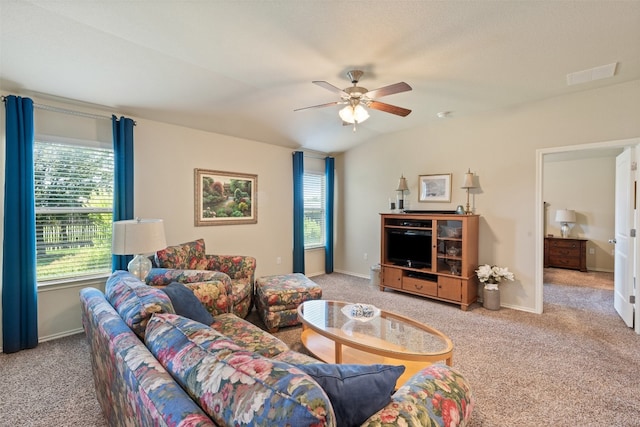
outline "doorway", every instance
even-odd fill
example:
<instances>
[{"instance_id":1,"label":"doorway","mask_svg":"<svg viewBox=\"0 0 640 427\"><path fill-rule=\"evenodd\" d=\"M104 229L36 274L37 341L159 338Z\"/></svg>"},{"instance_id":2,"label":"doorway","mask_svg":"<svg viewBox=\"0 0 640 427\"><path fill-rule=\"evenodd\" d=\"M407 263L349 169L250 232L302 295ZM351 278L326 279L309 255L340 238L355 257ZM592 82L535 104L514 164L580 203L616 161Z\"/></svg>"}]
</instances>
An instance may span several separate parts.
<instances>
[{"instance_id":1,"label":"doorway","mask_svg":"<svg viewBox=\"0 0 640 427\"><path fill-rule=\"evenodd\" d=\"M544 289L543 285L544 279L543 259L544 255L544 236L548 234L547 229L549 222L548 215L550 210L553 215L558 208L571 208L571 206L556 206L552 208L545 206L544 182L545 176L545 166L548 161L562 159L576 159L594 157L614 156L626 147L637 146L640 142L640 138L635 138L624 140L610 141L599 143L586 144L537 150L536 191L536 232L539 237L536 241L536 284L535 288L536 312L542 313L543 309ZM579 227L573 231L577 234L592 230L579 229L588 225L580 225L580 219L579 214L574 227ZM640 333L639 319L640 315L636 309L636 332ZM552 234L559 235L559 224L557 229L553 229ZM603 250L600 237L600 249L592 248L596 250ZM612 182L610 192L614 192Z\"/></svg>"}]
</instances>

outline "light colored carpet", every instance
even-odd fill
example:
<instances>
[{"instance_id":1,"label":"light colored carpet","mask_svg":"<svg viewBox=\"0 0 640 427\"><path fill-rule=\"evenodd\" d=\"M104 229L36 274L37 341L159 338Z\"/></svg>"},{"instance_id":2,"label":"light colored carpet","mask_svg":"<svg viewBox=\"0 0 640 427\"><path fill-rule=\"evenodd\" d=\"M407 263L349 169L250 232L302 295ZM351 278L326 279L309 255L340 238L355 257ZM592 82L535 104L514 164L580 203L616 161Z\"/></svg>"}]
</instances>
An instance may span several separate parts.
<instances>
[{"instance_id":1,"label":"light colored carpet","mask_svg":"<svg viewBox=\"0 0 640 427\"><path fill-rule=\"evenodd\" d=\"M592 288L614 290L614 274L611 272L603 272L595 271L581 272L576 270L572 270L555 268L545 268L543 274L543 282L564 285L591 287Z\"/></svg>"},{"instance_id":2,"label":"light colored carpet","mask_svg":"<svg viewBox=\"0 0 640 427\"><path fill-rule=\"evenodd\" d=\"M390 291L381 292L364 279L335 273L312 278L323 288L323 298L367 303L404 314L435 327L450 337L455 344L453 365L467 377L473 388L477 400L470 427L537 426L640 426L640 390L638 372L640 364L640 337L624 325L613 309L612 291L590 288L549 284L544 287L545 312L541 315L506 309L491 312L474 303L466 313L453 305ZM80 334L42 344L35 349L0 356L0 426L67 426L106 427L96 399L85 335ZM300 348L300 326L280 330L276 335L295 348ZM259 323L254 311L249 318Z\"/></svg>"},{"instance_id":3,"label":"light colored carpet","mask_svg":"<svg viewBox=\"0 0 640 427\"><path fill-rule=\"evenodd\" d=\"M51 426L104 427L108 425L103 416L96 397L89 356L89 349L84 333L42 343L33 349L10 354L0 353L0 427L47 427Z\"/></svg>"},{"instance_id":4,"label":"light colored carpet","mask_svg":"<svg viewBox=\"0 0 640 427\"><path fill-rule=\"evenodd\" d=\"M613 309L613 292L608 290L549 284L544 287L544 315L506 309L491 312L474 303L466 313L453 305L391 291L381 292L366 280L333 273L313 278L323 289L323 298L373 304L380 308L398 312L435 327L450 337L454 344L453 365L465 375L472 385L477 401L470 426L532 426L640 426L640 389L637 372L640 365L640 337L624 325ZM289 328L275 334L295 348L300 346L299 328Z\"/></svg>"}]
</instances>

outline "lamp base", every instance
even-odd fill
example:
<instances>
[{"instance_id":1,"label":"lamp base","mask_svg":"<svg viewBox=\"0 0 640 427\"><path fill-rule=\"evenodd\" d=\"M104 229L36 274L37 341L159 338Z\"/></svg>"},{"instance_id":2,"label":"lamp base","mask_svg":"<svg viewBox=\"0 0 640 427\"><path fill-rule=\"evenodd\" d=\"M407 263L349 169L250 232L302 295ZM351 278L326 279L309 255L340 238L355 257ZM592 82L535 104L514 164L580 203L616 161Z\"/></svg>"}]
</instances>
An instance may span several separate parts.
<instances>
[{"instance_id":1,"label":"lamp base","mask_svg":"<svg viewBox=\"0 0 640 427\"><path fill-rule=\"evenodd\" d=\"M473 214L473 210L471 208L469 198L469 188L466 188L467 198L466 203L465 214L469 215Z\"/></svg>"},{"instance_id":2,"label":"lamp base","mask_svg":"<svg viewBox=\"0 0 640 427\"><path fill-rule=\"evenodd\" d=\"M566 223L562 223L561 230L561 234L562 238L566 238L569 237L569 233L570 229L567 223L565 222Z\"/></svg>"},{"instance_id":3,"label":"lamp base","mask_svg":"<svg viewBox=\"0 0 640 427\"><path fill-rule=\"evenodd\" d=\"M144 282L146 278L152 267L152 263L148 258L144 256L139 254L134 257L129 263L127 267L129 272L140 280Z\"/></svg>"}]
</instances>

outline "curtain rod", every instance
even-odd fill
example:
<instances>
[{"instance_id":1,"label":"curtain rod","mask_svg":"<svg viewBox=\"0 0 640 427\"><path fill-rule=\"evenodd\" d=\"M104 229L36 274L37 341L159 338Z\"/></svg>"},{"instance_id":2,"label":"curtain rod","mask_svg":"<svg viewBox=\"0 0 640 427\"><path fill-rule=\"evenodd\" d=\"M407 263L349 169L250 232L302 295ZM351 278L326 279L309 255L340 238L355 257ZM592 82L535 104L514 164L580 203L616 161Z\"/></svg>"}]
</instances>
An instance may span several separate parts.
<instances>
[{"instance_id":1,"label":"curtain rod","mask_svg":"<svg viewBox=\"0 0 640 427\"><path fill-rule=\"evenodd\" d=\"M87 118L98 119L102 119L111 121L113 117L109 116L96 114L83 112L69 109L41 104L33 102L34 109L35 108L65 114L78 116ZM2 101L5 102L7 97L2 95ZM134 126L137 124L134 120Z\"/></svg>"},{"instance_id":2,"label":"curtain rod","mask_svg":"<svg viewBox=\"0 0 640 427\"><path fill-rule=\"evenodd\" d=\"M330 155L325 155L313 153L309 153L302 151L303 153L303 157L319 159L323 160L327 158L328 157L334 157Z\"/></svg>"}]
</instances>

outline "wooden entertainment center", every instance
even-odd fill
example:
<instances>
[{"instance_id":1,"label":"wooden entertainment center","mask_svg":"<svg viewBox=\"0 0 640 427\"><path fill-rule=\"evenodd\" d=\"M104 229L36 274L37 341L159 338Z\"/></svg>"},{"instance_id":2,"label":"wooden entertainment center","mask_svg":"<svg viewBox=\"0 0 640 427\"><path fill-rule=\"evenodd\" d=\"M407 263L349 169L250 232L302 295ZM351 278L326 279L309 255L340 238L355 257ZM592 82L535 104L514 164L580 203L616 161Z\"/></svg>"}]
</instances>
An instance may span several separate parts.
<instances>
[{"instance_id":1,"label":"wooden entertainment center","mask_svg":"<svg viewBox=\"0 0 640 427\"><path fill-rule=\"evenodd\" d=\"M478 266L478 232L479 216L447 213L399 213L397 214L381 214L381 277L380 290L387 288L443 301L459 304L462 310L467 310L469 305L477 300L478 283L475 271Z\"/></svg>"}]
</instances>

